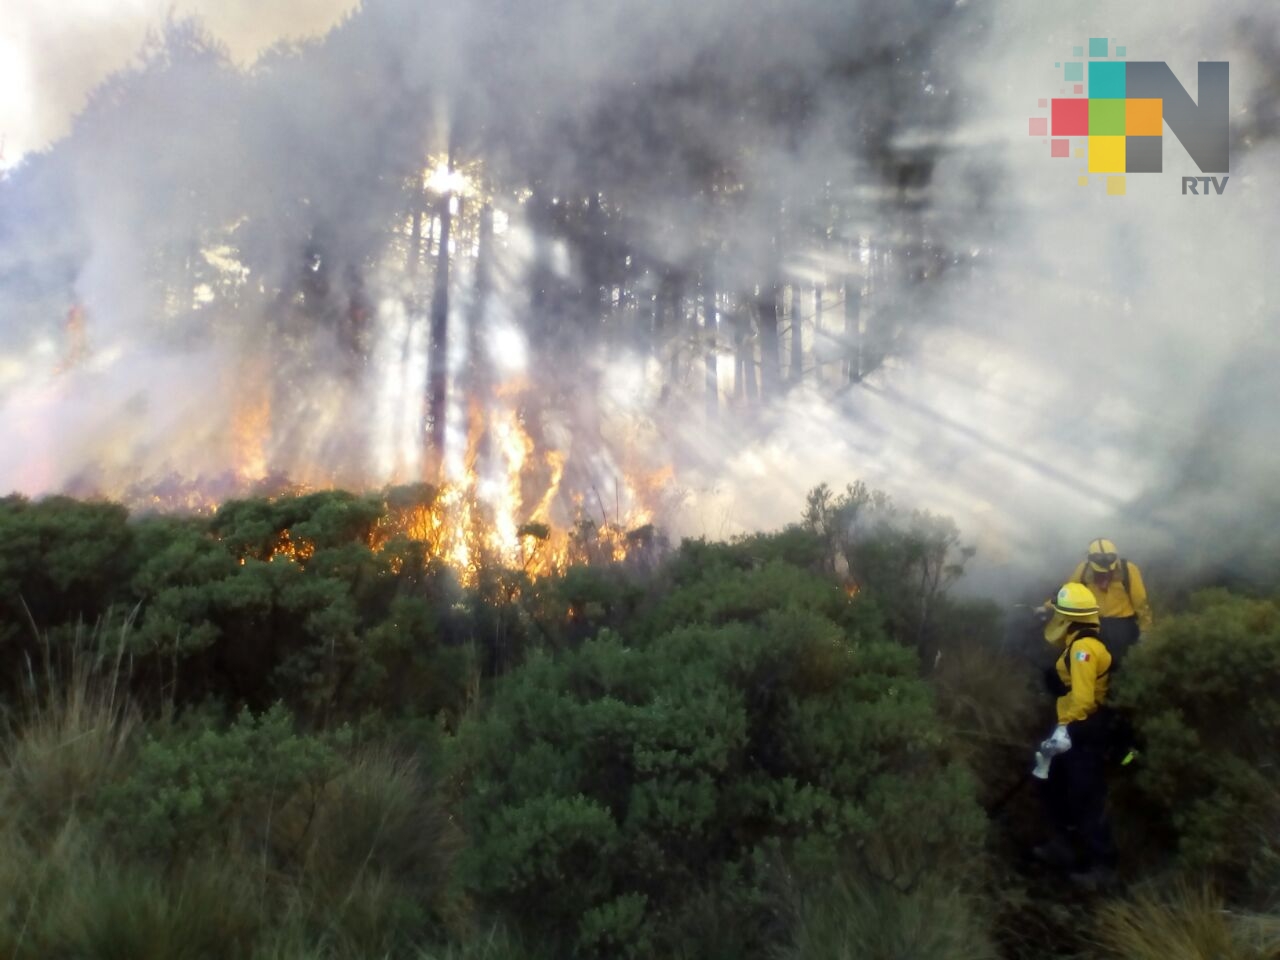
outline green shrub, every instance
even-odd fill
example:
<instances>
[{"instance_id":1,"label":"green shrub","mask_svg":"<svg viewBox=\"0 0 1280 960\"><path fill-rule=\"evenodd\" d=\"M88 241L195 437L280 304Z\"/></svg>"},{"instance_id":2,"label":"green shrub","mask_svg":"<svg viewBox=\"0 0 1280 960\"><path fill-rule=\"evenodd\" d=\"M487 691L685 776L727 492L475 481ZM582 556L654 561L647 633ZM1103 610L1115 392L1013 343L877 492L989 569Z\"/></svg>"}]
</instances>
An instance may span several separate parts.
<instances>
[{"instance_id":1,"label":"green shrub","mask_svg":"<svg viewBox=\"0 0 1280 960\"><path fill-rule=\"evenodd\" d=\"M1194 873L1212 869L1232 890L1273 889L1278 880L1275 826L1280 820L1280 772L1274 763L1280 735L1280 607L1269 601L1248 599L1214 591L1197 596L1190 612L1164 619L1127 658L1116 683L1117 701L1131 712L1144 744L1136 785L1142 817L1166 828L1176 840L1178 865Z\"/></svg>"},{"instance_id":2,"label":"green shrub","mask_svg":"<svg viewBox=\"0 0 1280 960\"><path fill-rule=\"evenodd\" d=\"M943 879L972 855L985 827L968 776L944 756L941 733L913 654L858 629L858 640L820 610L840 616L851 605L842 591L794 568L771 562L759 570L720 569L663 608L667 624L685 617L694 622L633 647L608 632L572 651L536 657L500 683L486 712L464 725L460 738L463 811L474 842L463 858L465 877L480 901L531 933L580 956L656 956L688 949L699 922L688 892L701 889L728 905L745 949L762 951L773 925L767 888L778 858L815 865L847 854L866 875L887 883L910 884L929 871Z\"/></svg>"},{"instance_id":3,"label":"green shrub","mask_svg":"<svg viewBox=\"0 0 1280 960\"><path fill-rule=\"evenodd\" d=\"M169 863L192 852L225 850L239 842L266 842L280 809L300 793L316 793L332 775L338 760L333 746L326 739L296 734L292 716L279 704L258 717L244 710L226 730L183 724L148 734L128 775L102 792L100 814L114 842L126 854L156 856Z\"/></svg>"},{"instance_id":4,"label":"green shrub","mask_svg":"<svg viewBox=\"0 0 1280 960\"><path fill-rule=\"evenodd\" d=\"M50 497L34 503L16 495L0 499L0 642L11 650L19 640L27 641L21 649L32 650L31 622L43 629L81 621L92 623L102 615L113 601L120 599L120 586L128 581L133 533L127 522L127 510L116 504L77 501L67 497Z\"/></svg>"},{"instance_id":5,"label":"green shrub","mask_svg":"<svg viewBox=\"0 0 1280 960\"><path fill-rule=\"evenodd\" d=\"M884 614L886 629L898 641L916 649L927 666L939 648L935 634L947 613L942 603L948 587L962 574L964 564L974 553L973 548L960 546L959 530L951 519L923 511L902 512L888 496L857 481L837 496L824 483L809 493L803 526L822 542L827 569L838 573L876 602Z\"/></svg>"}]
</instances>

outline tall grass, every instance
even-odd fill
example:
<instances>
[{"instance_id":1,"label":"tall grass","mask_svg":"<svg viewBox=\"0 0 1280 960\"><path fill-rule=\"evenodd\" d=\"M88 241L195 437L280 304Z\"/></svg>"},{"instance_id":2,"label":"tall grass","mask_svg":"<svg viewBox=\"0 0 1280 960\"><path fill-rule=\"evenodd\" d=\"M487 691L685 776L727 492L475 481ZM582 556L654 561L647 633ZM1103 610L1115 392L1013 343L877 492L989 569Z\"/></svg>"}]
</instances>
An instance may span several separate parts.
<instances>
[{"instance_id":1,"label":"tall grass","mask_svg":"<svg viewBox=\"0 0 1280 960\"><path fill-rule=\"evenodd\" d=\"M1099 941L1107 954L1120 960L1276 960L1280 957L1280 917L1238 914L1227 910L1218 896L1206 887L1183 884L1163 895L1151 892L1141 894L1131 900L1107 906L1102 912Z\"/></svg>"},{"instance_id":2,"label":"tall grass","mask_svg":"<svg viewBox=\"0 0 1280 960\"><path fill-rule=\"evenodd\" d=\"M843 872L821 888L801 896L795 905L791 943L778 953L778 960L969 960L994 960L996 954L972 902L954 889L936 888L927 883L907 893L885 884L873 883Z\"/></svg>"},{"instance_id":3,"label":"tall grass","mask_svg":"<svg viewBox=\"0 0 1280 960\"><path fill-rule=\"evenodd\" d=\"M127 645L131 620L115 628L76 629L74 636L38 635L37 662L27 664L24 696L0 725L0 956L7 960L58 957L146 960L203 960L322 957L331 960L413 955L421 944L446 939L447 887L460 837L451 817L416 764L382 748L342 749L324 782L297 783L255 824L183 839L172 856L157 854L130 842L157 814L146 801L156 770L142 768L144 733L162 746L221 735L215 715L176 723L168 713L147 723L129 697ZM270 779L273 771L242 768L262 761L251 753L234 754L240 742L231 737L209 756L247 774ZM175 766L174 778L156 780L157 787L199 789ZM138 803L120 805L120 788L133 783ZM498 957L477 947L474 957ZM182 757L206 757L197 750Z\"/></svg>"},{"instance_id":4,"label":"tall grass","mask_svg":"<svg viewBox=\"0 0 1280 960\"><path fill-rule=\"evenodd\" d=\"M4 766L0 805L10 828L19 823L23 828L55 836L80 805L120 770L141 720L127 694L124 656L133 616L128 617L114 632L102 624L91 630L78 626L70 643L56 646L47 633L37 634L43 661L39 670L28 660L24 697L15 714L8 717L0 751Z\"/></svg>"}]
</instances>

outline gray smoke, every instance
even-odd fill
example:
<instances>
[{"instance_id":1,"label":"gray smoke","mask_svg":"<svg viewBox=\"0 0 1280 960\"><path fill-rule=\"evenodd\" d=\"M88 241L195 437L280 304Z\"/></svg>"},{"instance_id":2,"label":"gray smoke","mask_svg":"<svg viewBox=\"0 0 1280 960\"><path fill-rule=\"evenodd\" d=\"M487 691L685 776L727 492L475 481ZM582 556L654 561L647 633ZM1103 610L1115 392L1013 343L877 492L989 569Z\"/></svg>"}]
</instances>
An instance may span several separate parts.
<instances>
[{"instance_id":1,"label":"gray smoke","mask_svg":"<svg viewBox=\"0 0 1280 960\"><path fill-rule=\"evenodd\" d=\"M624 468L677 464L665 519L677 532L720 536L794 520L810 487L862 478L912 504L954 515L978 550L971 586L1006 594L1060 577L1094 536L1110 535L1127 555L1172 575L1257 575L1275 568L1276 387L1268 335L1276 282L1265 256L1274 216L1275 16L1259 2L1185 2L1123 13L1094 2L1053 9L947 0L699 4L369 0L323 39L278 47L241 69L192 22L171 20L134 67L100 85L68 136L0 181L0 397L4 404L0 484L33 493L169 475L212 476L228 468L228 451L262 381L271 379L270 467L317 482L384 483L417 416L422 371L397 362L420 349L429 276L411 279L402 254L411 184L429 156L480 165L509 221L486 320L494 363L510 363L547 396L543 439L575 447L588 486ZM548 268L563 288L583 284L582 253L539 226L538 202L579 202L594 193L616 239L655 272L698 264L713 250L716 284L741 306L781 256L782 280L838 286L859 243L926 236L930 278L911 280L905 253L865 307L867 328L892 332L888 362L855 386L804 386L748 417L702 418L699 363L684 384L660 386L664 362L607 334L579 335L571 314L538 315L536 270ZM1131 59L1167 60L1193 95L1196 60L1230 60L1234 130L1231 183L1223 197L1180 197L1178 172L1196 173L1174 137L1164 137L1165 175L1129 176L1127 197L1106 197L1098 177L1077 186L1079 160L1054 158L1026 129L1071 47L1103 34L1128 45ZM378 377L345 377L340 317L296 316L289 303L311 281L336 305L366 298L384 335L370 352ZM932 158L926 203L919 205L886 172L916 153ZM89 360L56 374L68 348L63 322L71 303L85 305ZM205 302L173 304L159 275L208 289ZM453 307L455 370L465 364L466 297ZM807 235L824 205L842 210L838 236ZM708 171L726 171L733 199L718 199ZM404 420L376 454L369 435ZM228 288L227 258L249 271Z\"/></svg>"}]
</instances>

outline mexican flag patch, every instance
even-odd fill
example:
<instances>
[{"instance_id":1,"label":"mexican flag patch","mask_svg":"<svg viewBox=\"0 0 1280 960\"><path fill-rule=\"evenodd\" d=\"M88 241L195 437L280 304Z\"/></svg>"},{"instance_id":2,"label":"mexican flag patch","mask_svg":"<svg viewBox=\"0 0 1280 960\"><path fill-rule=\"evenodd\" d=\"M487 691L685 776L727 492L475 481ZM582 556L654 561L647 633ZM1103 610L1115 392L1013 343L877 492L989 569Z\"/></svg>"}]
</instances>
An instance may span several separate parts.
<instances>
[{"instance_id":1,"label":"mexican flag patch","mask_svg":"<svg viewBox=\"0 0 1280 960\"><path fill-rule=\"evenodd\" d=\"M1090 654L1086 651L1077 651L1076 660L1079 662L1087 662L1091 659Z\"/></svg>"}]
</instances>

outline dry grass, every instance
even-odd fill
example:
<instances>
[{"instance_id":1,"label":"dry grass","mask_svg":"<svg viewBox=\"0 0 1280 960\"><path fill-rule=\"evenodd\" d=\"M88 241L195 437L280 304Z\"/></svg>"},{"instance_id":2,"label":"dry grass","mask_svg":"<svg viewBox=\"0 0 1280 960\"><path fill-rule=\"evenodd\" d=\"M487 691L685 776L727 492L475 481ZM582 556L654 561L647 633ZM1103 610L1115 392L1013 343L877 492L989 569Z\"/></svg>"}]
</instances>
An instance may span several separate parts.
<instances>
[{"instance_id":1,"label":"dry grass","mask_svg":"<svg viewBox=\"0 0 1280 960\"><path fill-rule=\"evenodd\" d=\"M938 710L946 729L953 733L952 749L973 771L979 782L990 787L1008 782L1011 769L1018 768L1029 761L1032 744L1043 726L1047 699L1034 688L1028 668L1022 661L998 649L978 643L963 643L948 647L929 680L935 691Z\"/></svg>"},{"instance_id":2,"label":"dry grass","mask_svg":"<svg viewBox=\"0 0 1280 960\"><path fill-rule=\"evenodd\" d=\"M821 889L808 892L795 903L791 944L777 953L780 960L994 960L996 954L973 903L953 889L924 887L907 893L882 884L874 884L846 875L837 875Z\"/></svg>"},{"instance_id":3,"label":"dry grass","mask_svg":"<svg viewBox=\"0 0 1280 960\"><path fill-rule=\"evenodd\" d=\"M1280 917L1238 914L1229 911L1209 888L1180 885L1164 896L1146 892L1128 901L1107 906L1101 916L1099 942L1108 955L1119 960L1277 960L1280 956Z\"/></svg>"},{"instance_id":4,"label":"dry grass","mask_svg":"<svg viewBox=\"0 0 1280 960\"><path fill-rule=\"evenodd\" d=\"M44 662L39 673L28 663L26 699L4 733L0 754L3 761L0 804L10 827L16 822L54 837L74 817L78 806L119 771L141 722L139 713L130 701L125 688L124 653L132 619L128 619L107 644L102 630L77 629L75 640L58 656L47 635L40 636Z\"/></svg>"}]
</instances>

